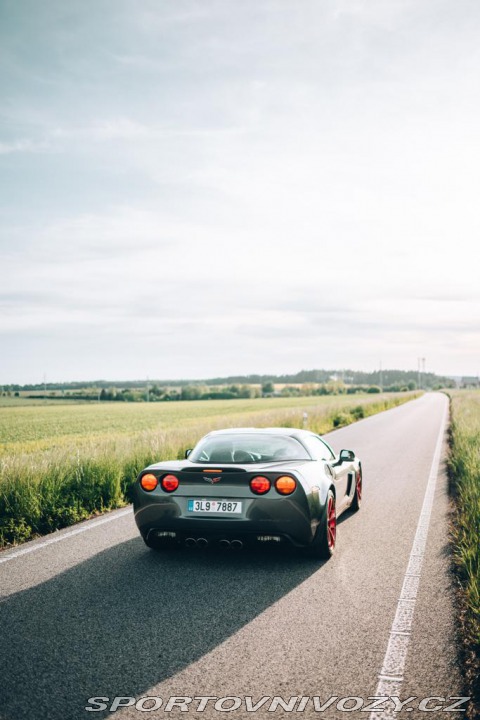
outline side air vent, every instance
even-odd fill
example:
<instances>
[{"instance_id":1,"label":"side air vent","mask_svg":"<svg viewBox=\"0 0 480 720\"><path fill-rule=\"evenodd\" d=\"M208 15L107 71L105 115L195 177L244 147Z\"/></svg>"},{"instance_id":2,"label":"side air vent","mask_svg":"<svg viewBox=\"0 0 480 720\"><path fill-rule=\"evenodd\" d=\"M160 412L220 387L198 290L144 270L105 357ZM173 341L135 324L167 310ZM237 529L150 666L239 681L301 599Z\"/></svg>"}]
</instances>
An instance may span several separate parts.
<instances>
[{"instance_id":1,"label":"side air vent","mask_svg":"<svg viewBox=\"0 0 480 720\"><path fill-rule=\"evenodd\" d=\"M347 490L346 494L349 495L350 495L352 487L353 480L354 478L354 474L349 472L348 477Z\"/></svg>"}]
</instances>

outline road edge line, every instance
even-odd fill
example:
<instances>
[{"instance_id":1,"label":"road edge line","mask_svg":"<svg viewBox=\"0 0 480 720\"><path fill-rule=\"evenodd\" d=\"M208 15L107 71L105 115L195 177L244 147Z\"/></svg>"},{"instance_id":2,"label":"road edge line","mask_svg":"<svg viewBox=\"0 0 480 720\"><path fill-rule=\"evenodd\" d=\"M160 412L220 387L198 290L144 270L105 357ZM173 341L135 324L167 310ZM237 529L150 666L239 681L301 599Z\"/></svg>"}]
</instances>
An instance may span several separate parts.
<instances>
[{"instance_id":1,"label":"road edge line","mask_svg":"<svg viewBox=\"0 0 480 720\"><path fill-rule=\"evenodd\" d=\"M94 529L100 525L116 520L132 512L131 506L113 512L106 517L97 518L87 521L80 526L65 532L59 532L49 536L42 540L28 547L23 547L17 550L8 550L4 553L0 554L0 564L7 562L16 558L39 550L45 547L89 530Z\"/></svg>"},{"instance_id":2,"label":"road edge line","mask_svg":"<svg viewBox=\"0 0 480 720\"><path fill-rule=\"evenodd\" d=\"M449 408L448 402L446 402L440 426L422 506L406 570L403 579L402 588L389 634L387 648L381 669L377 676L378 680L375 697L399 697L401 688L404 678L404 673L417 595L426 548L429 527L445 434ZM395 716L394 708L390 707L372 711L368 720L386 720Z\"/></svg>"}]
</instances>

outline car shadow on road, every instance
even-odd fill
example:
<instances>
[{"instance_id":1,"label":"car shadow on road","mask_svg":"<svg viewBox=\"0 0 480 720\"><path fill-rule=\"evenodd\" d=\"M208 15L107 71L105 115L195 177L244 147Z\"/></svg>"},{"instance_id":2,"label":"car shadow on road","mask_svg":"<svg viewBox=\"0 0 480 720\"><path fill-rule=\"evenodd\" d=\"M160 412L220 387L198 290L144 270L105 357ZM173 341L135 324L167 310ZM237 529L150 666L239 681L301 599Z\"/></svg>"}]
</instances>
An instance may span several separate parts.
<instances>
[{"instance_id":1,"label":"car shadow on road","mask_svg":"<svg viewBox=\"0 0 480 720\"><path fill-rule=\"evenodd\" d=\"M121 695L139 697L148 689L176 673L211 650L317 571L322 564L293 552L177 551L158 554L145 548L140 539L134 539L108 549L43 583L9 597L0 605L1 663L0 717L4 720L74 719L90 717L84 710L88 697ZM95 717L105 717L109 712L96 712Z\"/></svg>"}]
</instances>

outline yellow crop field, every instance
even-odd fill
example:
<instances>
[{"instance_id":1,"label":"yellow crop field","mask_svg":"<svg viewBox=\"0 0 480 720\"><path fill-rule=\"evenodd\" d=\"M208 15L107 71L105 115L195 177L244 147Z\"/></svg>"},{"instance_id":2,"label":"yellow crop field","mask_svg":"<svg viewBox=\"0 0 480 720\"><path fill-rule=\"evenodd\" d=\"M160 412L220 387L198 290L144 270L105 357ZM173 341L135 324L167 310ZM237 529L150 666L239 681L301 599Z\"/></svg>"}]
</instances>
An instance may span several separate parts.
<instances>
[{"instance_id":1,"label":"yellow crop field","mask_svg":"<svg viewBox=\"0 0 480 720\"><path fill-rule=\"evenodd\" d=\"M121 403L109 402L81 404L37 405L0 407L0 441L2 445L0 451L3 455L20 452L29 452L56 446L70 441L74 443L87 439L113 437L121 435L130 435L147 431L163 431L194 424L201 420L229 419L233 420L251 415L257 417L268 411L292 410L294 415L310 408L342 407L356 401L348 396L326 397L245 399L231 400L190 401L151 403ZM359 401L378 401L378 396L359 396Z\"/></svg>"},{"instance_id":2,"label":"yellow crop field","mask_svg":"<svg viewBox=\"0 0 480 720\"><path fill-rule=\"evenodd\" d=\"M281 411L282 421L296 423L303 418L303 412L312 412L318 422L318 416L361 404L364 406L379 403L379 395L299 397L147 403L108 403L29 405L0 407L0 456L28 453L69 445L74 448L81 444L94 442L100 444L105 441L138 435L147 432L165 432L197 425L216 427L258 422L264 425L270 417L278 423L277 413ZM388 401L402 397L395 393ZM326 423L324 432L330 426Z\"/></svg>"}]
</instances>

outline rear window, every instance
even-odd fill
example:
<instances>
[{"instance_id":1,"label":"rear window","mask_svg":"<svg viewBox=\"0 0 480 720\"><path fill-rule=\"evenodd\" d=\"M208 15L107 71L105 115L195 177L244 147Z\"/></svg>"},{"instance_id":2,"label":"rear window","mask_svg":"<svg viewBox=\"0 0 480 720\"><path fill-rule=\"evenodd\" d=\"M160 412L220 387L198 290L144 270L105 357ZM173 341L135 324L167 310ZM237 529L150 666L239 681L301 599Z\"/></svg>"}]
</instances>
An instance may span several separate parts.
<instances>
[{"instance_id":1,"label":"rear window","mask_svg":"<svg viewBox=\"0 0 480 720\"><path fill-rule=\"evenodd\" d=\"M262 462L271 462L287 460L307 460L311 459L307 451L300 442L289 436L247 433L238 434L234 433L203 438L189 456L189 461L203 463L239 463L244 464Z\"/></svg>"}]
</instances>

